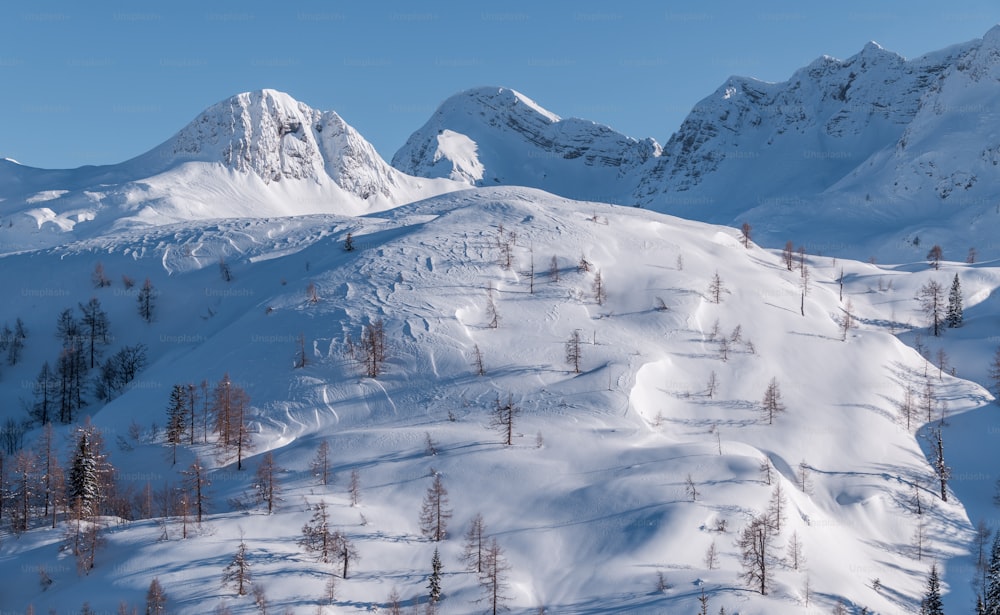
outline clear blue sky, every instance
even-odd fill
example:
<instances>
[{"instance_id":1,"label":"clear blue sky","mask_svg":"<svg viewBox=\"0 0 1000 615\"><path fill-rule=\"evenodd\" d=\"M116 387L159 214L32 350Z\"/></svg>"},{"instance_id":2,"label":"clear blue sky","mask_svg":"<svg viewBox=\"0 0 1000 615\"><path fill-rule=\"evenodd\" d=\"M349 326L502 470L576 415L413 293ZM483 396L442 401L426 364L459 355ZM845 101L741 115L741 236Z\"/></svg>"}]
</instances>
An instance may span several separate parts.
<instances>
[{"instance_id":1,"label":"clear blue sky","mask_svg":"<svg viewBox=\"0 0 1000 615\"><path fill-rule=\"evenodd\" d=\"M848 0L837 2L717 1L573 2L396 2L184 0L164 3L131 0L127 2L3 2L0 13L0 156L43 168L115 163L146 151L171 136L206 107L237 92L268 87L282 90L317 109L338 111L388 158L446 97L479 84L515 87L561 117L577 116L605 123L631 136L667 140L692 106L734 73L778 82L822 54L845 58L859 51L869 39L908 58L981 36L1000 19L1000 6L993 0L959 2Z\"/></svg>"}]
</instances>

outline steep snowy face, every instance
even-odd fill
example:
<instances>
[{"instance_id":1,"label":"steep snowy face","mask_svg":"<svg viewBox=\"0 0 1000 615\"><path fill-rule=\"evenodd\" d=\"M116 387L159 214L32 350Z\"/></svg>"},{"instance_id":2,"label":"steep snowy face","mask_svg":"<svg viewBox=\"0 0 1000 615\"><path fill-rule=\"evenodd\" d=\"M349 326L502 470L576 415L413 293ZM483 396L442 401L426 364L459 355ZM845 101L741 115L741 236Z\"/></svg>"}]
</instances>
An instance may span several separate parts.
<instances>
[{"instance_id":1,"label":"steep snowy face","mask_svg":"<svg viewBox=\"0 0 1000 615\"><path fill-rule=\"evenodd\" d=\"M734 76L710 96L699 102L664 147L664 154L642 182L637 197L644 204L663 202L663 194L698 190L719 198L738 183L743 194L759 200L780 195L819 193L833 185L872 155L895 144L919 111L927 91L937 84L951 57L946 52L909 61L870 42L861 52L846 60L822 57L781 83L768 83Z\"/></svg>"},{"instance_id":2,"label":"steep snowy face","mask_svg":"<svg viewBox=\"0 0 1000 615\"><path fill-rule=\"evenodd\" d=\"M858 169L839 186L845 189L867 187L881 198L903 198L921 204L993 204L999 194L995 187L1000 174L1000 127L997 105L997 83L1000 79L1000 25L990 30L982 40L920 59L937 67L939 77L929 84L921 97L919 106L889 155Z\"/></svg>"},{"instance_id":3,"label":"steep snowy face","mask_svg":"<svg viewBox=\"0 0 1000 615\"><path fill-rule=\"evenodd\" d=\"M317 111L285 94L271 89L238 94L207 109L175 136L145 156L169 165L188 161L217 162L234 171L254 174L268 184L286 179L321 181L330 177L345 191L365 199L377 194L390 196L394 173L366 140L334 112Z\"/></svg>"},{"instance_id":4,"label":"steep snowy face","mask_svg":"<svg viewBox=\"0 0 1000 615\"><path fill-rule=\"evenodd\" d=\"M564 119L546 110L527 97L511 89L483 87L462 92L445 101L422 128L416 131L393 157L392 165L403 172L421 177L453 179L477 186L502 184L535 187L573 198L618 202L629 190L620 189L622 184L631 180L631 172L648 160L659 155L660 146L650 139L638 141L600 124L578 119Z\"/></svg>"}]
</instances>

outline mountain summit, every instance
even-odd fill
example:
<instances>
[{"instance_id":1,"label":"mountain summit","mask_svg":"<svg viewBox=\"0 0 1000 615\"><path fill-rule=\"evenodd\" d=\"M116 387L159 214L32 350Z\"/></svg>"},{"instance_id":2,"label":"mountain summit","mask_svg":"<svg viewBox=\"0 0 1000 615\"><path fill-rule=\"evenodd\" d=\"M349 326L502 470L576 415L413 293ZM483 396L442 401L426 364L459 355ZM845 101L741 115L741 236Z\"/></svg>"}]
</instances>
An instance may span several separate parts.
<instances>
[{"instance_id":1,"label":"mountain summit","mask_svg":"<svg viewBox=\"0 0 1000 615\"><path fill-rule=\"evenodd\" d=\"M208 218L257 217L323 213L355 215L381 210L464 187L454 181L411 177L389 166L369 143L334 111L318 111L275 89L241 93L209 107L178 133L149 152L121 164L65 170L36 169L8 161L0 161L0 192L10 224L36 233L19 235L35 240L18 248L51 243L51 231L71 231L84 237L110 225L156 224Z\"/></svg>"},{"instance_id":2,"label":"mountain summit","mask_svg":"<svg viewBox=\"0 0 1000 615\"><path fill-rule=\"evenodd\" d=\"M570 198L618 202L622 184L632 180L631 173L648 160L659 155L659 145L651 139L638 141L595 122L573 118L563 119L517 91L501 87L481 87L462 92L447 99L421 128L414 132L393 158L392 165L407 173L424 177L446 177L475 186L516 185L539 188Z\"/></svg>"}]
</instances>

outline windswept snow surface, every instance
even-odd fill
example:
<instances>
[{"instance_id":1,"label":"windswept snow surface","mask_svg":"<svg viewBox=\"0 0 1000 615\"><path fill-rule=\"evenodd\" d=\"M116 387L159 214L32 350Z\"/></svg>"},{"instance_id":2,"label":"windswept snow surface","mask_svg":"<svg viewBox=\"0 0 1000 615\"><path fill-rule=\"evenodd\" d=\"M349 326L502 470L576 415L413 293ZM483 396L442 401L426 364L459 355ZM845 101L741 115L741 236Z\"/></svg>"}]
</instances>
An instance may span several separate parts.
<instances>
[{"instance_id":1,"label":"windswept snow surface","mask_svg":"<svg viewBox=\"0 0 1000 615\"><path fill-rule=\"evenodd\" d=\"M224 604L235 613L256 613L251 596L238 597L220 581L242 535L248 546L254 583L263 585L274 612L364 612L384 609L394 587L405 603L425 600L432 552L439 546L444 564L442 613L485 612L476 578L461 562L462 535L477 512L506 553L509 604L513 613L695 613L703 589L711 612L778 615L803 612L808 581L811 609L828 613L838 602L879 613L916 613L931 562L943 566L951 610L971 607L969 546L973 532L966 497L984 512L983 483L961 478L994 473L986 458L991 395L973 380L984 381L1000 275L994 264L894 267L810 256L810 288L800 315L800 272L787 270L776 252L741 245L737 231L637 209L571 201L527 188L477 188L453 193L363 217L329 215L193 221L153 228L116 228L84 241L4 257L0 278L9 291L0 320L23 319L30 332L22 362L3 368L4 414L20 419L41 362L56 359L55 321L60 311L97 296L109 314L113 340L104 353L141 341L149 347L150 365L124 394L103 406L94 399L85 411L102 431L123 489L170 489L197 454L211 469L209 516L183 540L180 519L106 520L105 543L90 574L78 576L72 556L60 548L65 528L38 527L0 542L0 600L10 612L76 612L85 600L98 612L113 612L121 600L140 605L151 580L158 577L170 597L170 612L200 615ZM181 447L174 467L162 431L170 388L175 383L217 382L225 372L250 394L254 448L243 469L202 442ZM735 540L751 517L765 510L772 493L759 468L766 459L784 492L787 516L775 543L771 591L762 597L742 583ZM967 290L967 325L936 340L921 331L929 355L946 348L958 377L939 371L910 346L924 322L912 297L927 279L947 282L957 272ZM323 603L324 585L337 566L319 562L296 544L313 505L322 501L361 555L331 606ZM932 424L946 411L946 454L955 454L951 498L943 503L919 436L924 416L903 427L897 410L908 385L919 393L929 384L941 403L932 410ZM384 318L388 349L384 374L370 380L346 354L346 339L377 318ZM446 540L437 545L420 535L420 503L435 474L441 475L454 513ZM281 500L271 516L252 502L254 469L269 450L280 467ZM150 280L157 290L154 322L142 322L120 276ZM522 410L509 448L489 426L491 407L508 396ZM321 441L329 442L336 481L323 488L308 465ZM787 409L768 424L758 408L769 380L777 380ZM805 561L798 571L781 561L793 532L802 543ZM580 374L566 362L566 343L575 330L582 337ZM838 321L850 299L859 325L842 340ZM361 473L361 504L352 507L345 489L352 469ZM114 284L95 290L89 275L99 261ZM708 282L717 271L725 287L720 304L709 301ZM500 242L513 241L512 268L502 267ZM486 307L491 294L499 314L499 327L489 328ZM294 368L300 335L309 356L305 368ZM599 271L607 296L599 305L592 288ZM472 358L479 347L487 374L477 376ZM926 539L919 558L913 538L922 523ZM219 258L230 264L233 281L220 279ZM708 567L704 554L714 542L719 563ZM684 489L689 475L699 491L694 502ZM46 590L38 582L42 567L53 582ZM320 301L310 302L307 285L315 286ZM592 264L591 272L577 270L582 257ZM835 280L844 271L844 302ZM658 571L670 588L656 591ZM357 249L342 249L349 231ZM926 513L912 512L917 494ZM714 372L718 390L706 392Z\"/></svg>"}]
</instances>

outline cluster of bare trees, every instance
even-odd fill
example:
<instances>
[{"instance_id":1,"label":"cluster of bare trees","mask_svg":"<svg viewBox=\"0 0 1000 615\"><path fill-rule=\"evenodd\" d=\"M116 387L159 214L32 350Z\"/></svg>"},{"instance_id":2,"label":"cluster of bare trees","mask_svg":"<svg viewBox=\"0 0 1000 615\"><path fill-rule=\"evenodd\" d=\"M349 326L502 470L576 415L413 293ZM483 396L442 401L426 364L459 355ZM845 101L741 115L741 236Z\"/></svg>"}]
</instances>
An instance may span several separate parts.
<instances>
[{"instance_id":1,"label":"cluster of bare trees","mask_svg":"<svg viewBox=\"0 0 1000 615\"><path fill-rule=\"evenodd\" d=\"M347 354L362 367L367 377L376 378L384 371L384 364L387 359L386 338L384 320L380 317L375 319L369 324L363 327L360 339L356 342L348 335L346 339Z\"/></svg>"}]
</instances>

